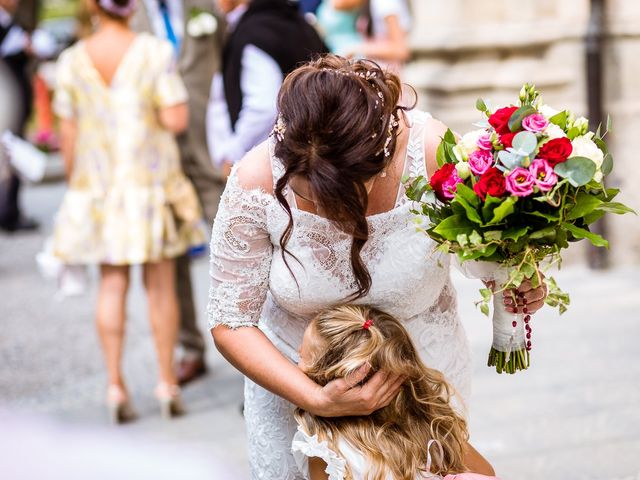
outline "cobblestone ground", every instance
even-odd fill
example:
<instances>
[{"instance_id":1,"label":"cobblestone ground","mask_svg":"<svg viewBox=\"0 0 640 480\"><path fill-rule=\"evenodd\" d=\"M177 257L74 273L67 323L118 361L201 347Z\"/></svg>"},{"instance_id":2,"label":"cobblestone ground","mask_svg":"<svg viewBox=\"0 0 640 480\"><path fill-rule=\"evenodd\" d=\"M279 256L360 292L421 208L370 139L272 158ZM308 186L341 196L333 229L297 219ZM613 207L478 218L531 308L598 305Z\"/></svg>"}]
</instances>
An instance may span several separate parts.
<instances>
[{"instance_id":1,"label":"cobblestone ground","mask_svg":"<svg viewBox=\"0 0 640 480\"><path fill-rule=\"evenodd\" d=\"M461 311L474 353L474 391L470 404L470 424L473 444L491 460L502 479L522 480L547 478L640 480L640 295L640 268L632 267L600 273L572 265L556 275L562 286L572 294L572 308L562 317L547 309L534 316L532 368L513 376L498 375L484 365L491 337L490 323L472 307L477 295L477 284L454 273ZM0 235L0 407L6 411L53 418L63 428L77 427L110 431L102 402L106 383L102 359L93 324L95 280L86 296L61 299L56 297L56 285L40 277L33 257L41 248L64 189L59 183L26 188L23 199L29 213L44 222L40 234ZM210 374L183 390L189 414L170 422L161 421L151 393L155 382L155 361L138 270L134 270L130 296L124 369L140 418L136 423L118 428L122 432L221 459L236 471L235 478L248 478L244 429L239 407L242 400L242 378L212 347L208 351ZM195 263L193 273L198 305L204 310L207 290L206 258Z\"/></svg>"}]
</instances>

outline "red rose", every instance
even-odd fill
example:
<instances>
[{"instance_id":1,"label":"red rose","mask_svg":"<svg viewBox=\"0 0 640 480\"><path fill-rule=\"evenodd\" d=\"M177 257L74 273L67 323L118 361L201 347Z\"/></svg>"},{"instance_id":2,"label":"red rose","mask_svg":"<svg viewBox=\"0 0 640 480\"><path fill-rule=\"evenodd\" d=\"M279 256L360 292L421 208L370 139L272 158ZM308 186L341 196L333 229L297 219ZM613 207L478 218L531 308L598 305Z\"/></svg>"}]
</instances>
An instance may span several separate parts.
<instances>
[{"instance_id":1,"label":"red rose","mask_svg":"<svg viewBox=\"0 0 640 480\"><path fill-rule=\"evenodd\" d=\"M513 107L507 107L501 108L497 110L489 117L488 121L490 125L494 127L494 128L498 134L505 134L510 133L508 122L512 115L519 107L511 106Z\"/></svg>"},{"instance_id":2,"label":"red rose","mask_svg":"<svg viewBox=\"0 0 640 480\"><path fill-rule=\"evenodd\" d=\"M454 196L453 192L457 183L461 181L457 174L454 164L446 163L432 175L430 181L430 185L434 191L438 199L443 202L447 202Z\"/></svg>"},{"instance_id":3,"label":"red rose","mask_svg":"<svg viewBox=\"0 0 640 480\"><path fill-rule=\"evenodd\" d=\"M499 137L500 142L504 147L505 149L508 148L512 147L513 138L517 135L518 132L514 132L510 133L500 134Z\"/></svg>"},{"instance_id":4,"label":"red rose","mask_svg":"<svg viewBox=\"0 0 640 480\"><path fill-rule=\"evenodd\" d=\"M492 167L479 177L479 179L473 188L476 194L484 201L487 195L488 194L494 197L500 197L504 195L506 191L506 182L503 174L497 167Z\"/></svg>"},{"instance_id":5,"label":"red rose","mask_svg":"<svg viewBox=\"0 0 640 480\"><path fill-rule=\"evenodd\" d=\"M546 160L553 167L557 164L566 161L571 154L573 149L571 142L567 137L552 139L540 147L539 152L537 156Z\"/></svg>"}]
</instances>

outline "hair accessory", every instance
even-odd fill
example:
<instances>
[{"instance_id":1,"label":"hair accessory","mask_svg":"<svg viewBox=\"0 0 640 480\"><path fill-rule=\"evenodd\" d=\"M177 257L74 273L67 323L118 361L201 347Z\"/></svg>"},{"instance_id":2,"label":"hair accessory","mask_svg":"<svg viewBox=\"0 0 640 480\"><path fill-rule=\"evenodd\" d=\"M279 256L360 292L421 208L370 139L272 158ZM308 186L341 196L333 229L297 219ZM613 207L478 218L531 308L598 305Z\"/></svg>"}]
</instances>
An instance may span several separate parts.
<instances>
[{"instance_id":1,"label":"hair accessory","mask_svg":"<svg viewBox=\"0 0 640 480\"><path fill-rule=\"evenodd\" d=\"M371 319L367 319L363 324L362 328L366 330L367 330L372 326L373 322Z\"/></svg>"},{"instance_id":2,"label":"hair accessory","mask_svg":"<svg viewBox=\"0 0 640 480\"><path fill-rule=\"evenodd\" d=\"M286 131L286 124L283 117L281 113L278 116L276 123L273 128L272 133L276 138L279 142L283 142Z\"/></svg>"},{"instance_id":3,"label":"hair accessory","mask_svg":"<svg viewBox=\"0 0 640 480\"><path fill-rule=\"evenodd\" d=\"M136 0L129 0L127 4L123 5L118 5L112 0L98 0L98 3L101 8L110 13L123 18L130 16L134 11L136 7Z\"/></svg>"}]
</instances>

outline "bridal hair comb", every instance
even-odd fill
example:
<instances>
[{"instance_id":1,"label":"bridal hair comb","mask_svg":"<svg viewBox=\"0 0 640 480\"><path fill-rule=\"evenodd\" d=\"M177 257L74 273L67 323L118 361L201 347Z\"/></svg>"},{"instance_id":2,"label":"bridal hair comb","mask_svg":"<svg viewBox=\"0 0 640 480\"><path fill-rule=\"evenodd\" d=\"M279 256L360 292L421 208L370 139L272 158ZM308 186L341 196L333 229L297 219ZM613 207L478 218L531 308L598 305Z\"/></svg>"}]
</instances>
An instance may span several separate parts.
<instances>
[{"instance_id":1,"label":"bridal hair comb","mask_svg":"<svg viewBox=\"0 0 640 480\"><path fill-rule=\"evenodd\" d=\"M131 15L134 11L136 7L136 0L130 0L124 5L120 5L116 4L113 0L98 0L98 4L106 11L114 15L125 18Z\"/></svg>"},{"instance_id":2,"label":"bridal hair comb","mask_svg":"<svg viewBox=\"0 0 640 480\"><path fill-rule=\"evenodd\" d=\"M366 330L367 330L373 325L373 321L370 319L368 319L363 323L362 328Z\"/></svg>"},{"instance_id":3,"label":"bridal hair comb","mask_svg":"<svg viewBox=\"0 0 640 480\"><path fill-rule=\"evenodd\" d=\"M277 116L277 120L272 131L272 133L276 138L279 142L283 142L286 131L286 124L283 117L281 113Z\"/></svg>"}]
</instances>

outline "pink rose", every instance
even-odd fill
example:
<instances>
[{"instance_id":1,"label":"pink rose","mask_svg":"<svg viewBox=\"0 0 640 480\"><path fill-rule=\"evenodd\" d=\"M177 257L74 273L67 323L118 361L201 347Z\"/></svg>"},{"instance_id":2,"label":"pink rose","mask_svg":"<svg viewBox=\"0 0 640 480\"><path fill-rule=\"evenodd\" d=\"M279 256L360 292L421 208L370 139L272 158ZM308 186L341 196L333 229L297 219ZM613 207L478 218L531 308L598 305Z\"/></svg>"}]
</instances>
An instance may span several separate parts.
<instances>
[{"instance_id":1,"label":"pink rose","mask_svg":"<svg viewBox=\"0 0 640 480\"><path fill-rule=\"evenodd\" d=\"M469 155L468 163L471 170L475 175L482 175L492 166L494 162L494 158L491 152L486 150L476 150Z\"/></svg>"},{"instance_id":2,"label":"pink rose","mask_svg":"<svg viewBox=\"0 0 640 480\"><path fill-rule=\"evenodd\" d=\"M491 138L491 134L489 133L485 133L479 137L477 141L477 145L480 149L488 151L491 151L493 147L492 145Z\"/></svg>"},{"instance_id":3,"label":"pink rose","mask_svg":"<svg viewBox=\"0 0 640 480\"><path fill-rule=\"evenodd\" d=\"M439 200L445 202L453 198L458 184L463 181L458 175L454 164L446 163L432 175L430 180L430 184Z\"/></svg>"},{"instance_id":4,"label":"pink rose","mask_svg":"<svg viewBox=\"0 0 640 480\"><path fill-rule=\"evenodd\" d=\"M557 182L557 176L554 171L553 168L546 160L537 158L539 159L534 159L529 168L530 172L534 178L535 183L542 192L550 191Z\"/></svg>"},{"instance_id":5,"label":"pink rose","mask_svg":"<svg viewBox=\"0 0 640 480\"><path fill-rule=\"evenodd\" d=\"M443 182L442 189L442 193L445 198L450 199L454 198L455 193L457 188L457 184L463 182L463 181L458 175L455 169L454 169L450 177L449 177Z\"/></svg>"},{"instance_id":6,"label":"pink rose","mask_svg":"<svg viewBox=\"0 0 640 480\"><path fill-rule=\"evenodd\" d=\"M523 119L522 123L522 127L526 130L535 133L541 132L548 126L549 122L544 115L537 113L528 116Z\"/></svg>"},{"instance_id":7,"label":"pink rose","mask_svg":"<svg viewBox=\"0 0 640 480\"><path fill-rule=\"evenodd\" d=\"M517 167L508 174L506 178L506 189L512 194L519 197L529 196L533 192L533 187L535 180L532 174L526 169L521 167Z\"/></svg>"}]
</instances>

